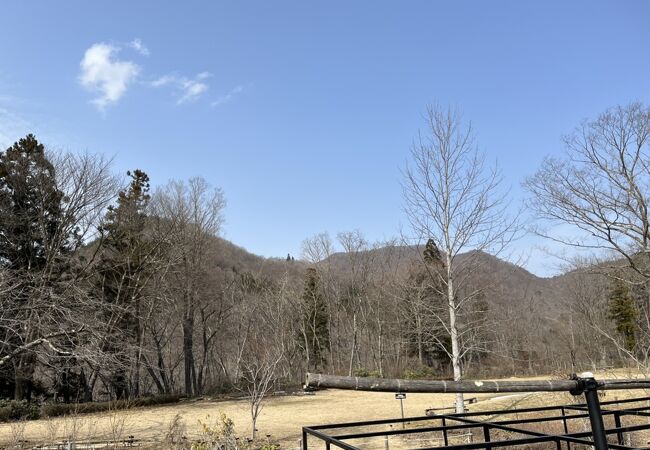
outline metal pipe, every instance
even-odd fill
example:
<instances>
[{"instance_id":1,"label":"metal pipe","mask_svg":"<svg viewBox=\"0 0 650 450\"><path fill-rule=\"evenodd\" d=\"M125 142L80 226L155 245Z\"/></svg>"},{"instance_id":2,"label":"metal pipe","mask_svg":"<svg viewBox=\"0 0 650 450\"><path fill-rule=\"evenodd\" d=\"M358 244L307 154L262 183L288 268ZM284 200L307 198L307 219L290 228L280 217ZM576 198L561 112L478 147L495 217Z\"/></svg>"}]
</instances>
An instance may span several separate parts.
<instances>
[{"instance_id":1,"label":"metal pipe","mask_svg":"<svg viewBox=\"0 0 650 450\"><path fill-rule=\"evenodd\" d=\"M598 396L598 384L594 378L581 378L583 379L578 379L584 383L584 393L588 409L594 444L596 450L608 450L608 444Z\"/></svg>"}]
</instances>

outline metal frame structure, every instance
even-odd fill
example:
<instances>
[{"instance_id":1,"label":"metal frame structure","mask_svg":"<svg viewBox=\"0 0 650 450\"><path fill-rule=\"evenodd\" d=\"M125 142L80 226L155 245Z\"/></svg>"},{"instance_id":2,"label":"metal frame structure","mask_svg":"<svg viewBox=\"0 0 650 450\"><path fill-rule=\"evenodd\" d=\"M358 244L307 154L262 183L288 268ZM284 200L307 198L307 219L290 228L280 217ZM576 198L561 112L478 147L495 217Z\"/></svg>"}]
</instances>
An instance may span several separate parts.
<instances>
[{"instance_id":1,"label":"metal frame structure","mask_svg":"<svg viewBox=\"0 0 650 450\"><path fill-rule=\"evenodd\" d=\"M578 383L569 391L575 395L584 395L585 403L579 404L491 411L469 412L458 414L443 414L428 416L321 425L304 427L302 431L302 450L309 450L309 437L319 440L329 450L334 446L344 450L363 450L363 446L354 445L348 441L382 437L388 450L390 436L426 435L432 440L439 440L443 446L415 446L420 450L447 449L453 450L492 449L506 447L539 445L560 450L574 450L578 448L594 448L598 450L640 448L626 446L626 438L632 433L650 429L650 397L646 397L604 402L599 402L598 393L599 383L592 377L574 379ZM526 427L561 422L563 433L551 434ZM450 445L451 437L460 432L471 432L472 442ZM576 431L575 421L585 423L588 418L592 431ZM630 424L630 416L649 418L642 424ZM517 415L517 419L494 420L492 416ZM505 434L512 438L495 440L496 434ZM646 402L645 406L630 406L640 402ZM529 417L519 418L522 414ZM626 417L629 424L624 424ZM410 424L404 429L403 424Z\"/></svg>"}]
</instances>

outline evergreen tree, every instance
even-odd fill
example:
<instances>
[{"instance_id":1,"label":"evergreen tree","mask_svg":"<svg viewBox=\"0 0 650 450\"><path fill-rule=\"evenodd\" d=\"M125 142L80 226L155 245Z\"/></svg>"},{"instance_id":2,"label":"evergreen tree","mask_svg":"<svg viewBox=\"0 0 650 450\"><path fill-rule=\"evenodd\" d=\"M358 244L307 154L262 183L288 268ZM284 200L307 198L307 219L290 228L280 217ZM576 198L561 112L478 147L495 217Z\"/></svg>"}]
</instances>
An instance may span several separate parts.
<instances>
[{"instance_id":1,"label":"evergreen tree","mask_svg":"<svg viewBox=\"0 0 650 450\"><path fill-rule=\"evenodd\" d=\"M420 363L429 366L438 366L443 362L448 361L448 353L450 349L450 340L448 335L441 327L439 321L432 312L437 311L440 316L444 311L444 303L442 295L442 287L437 273L443 266L440 252L434 241L429 238L422 253L423 263L411 272L408 279L408 288L406 292L406 301L404 305L407 323L405 329L408 352L409 356L416 357Z\"/></svg>"},{"instance_id":2,"label":"evergreen tree","mask_svg":"<svg viewBox=\"0 0 650 450\"><path fill-rule=\"evenodd\" d=\"M108 330L112 343L104 350L115 355L116 363L110 380L117 399L132 395L138 395L139 380L130 380L127 371L130 364L126 344L139 346L141 335L141 315L143 291L151 269L151 261L154 249L146 234L147 218L146 209L150 200L149 189L149 178L146 173L140 170L126 173L132 180L127 190L120 192L115 207L109 207L104 224L101 228L103 250L98 270L98 286L109 316Z\"/></svg>"},{"instance_id":3,"label":"evergreen tree","mask_svg":"<svg viewBox=\"0 0 650 450\"><path fill-rule=\"evenodd\" d=\"M326 354L327 344L329 340L329 318L326 304L323 296L321 290L319 277L317 271L313 268L308 268L306 273L304 290L302 295L303 311L302 326L303 330L304 350L308 356L309 365L316 369L325 367L326 363Z\"/></svg>"},{"instance_id":4,"label":"evergreen tree","mask_svg":"<svg viewBox=\"0 0 650 450\"><path fill-rule=\"evenodd\" d=\"M425 263L431 265L442 264L441 255L439 250L433 239L428 239L423 252L423 258Z\"/></svg>"},{"instance_id":5,"label":"evergreen tree","mask_svg":"<svg viewBox=\"0 0 650 450\"><path fill-rule=\"evenodd\" d=\"M7 344L0 351L0 356L40 337L44 328L54 324L53 314L37 306L55 296L64 273L68 268L63 257L70 254L79 243L79 238L74 231L65 233L62 203L66 200L63 193L57 186L54 167L46 155L44 146L31 133L0 154L0 265L13 280L14 288L2 301L3 313L11 315L13 321L1 327L2 341ZM13 373L5 373L3 377L11 377L12 381L5 380L4 385L13 386L15 399L30 398L32 389L36 358L34 351L30 350L22 353L13 360Z\"/></svg>"},{"instance_id":6,"label":"evergreen tree","mask_svg":"<svg viewBox=\"0 0 650 450\"><path fill-rule=\"evenodd\" d=\"M631 295L628 286L622 281L616 278L611 288L609 298L609 318L615 322L616 329L623 339L625 349L632 352L636 346L636 334L638 330L637 319L638 321L638 314L634 300Z\"/></svg>"},{"instance_id":7,"label":"evergreen tree","mask_svg":"<svg viewBox=\"0 0 650 450\"><path fill-rule=\"evenodd\" d=\"M0 247L0 264L11 270L24 271L32 271L44 268L49 258L56 256L56 252L71 250L74 236L66 240L55 239L62 220L62 212L61 203L65 195L57 188L54 167L45 154L44 146L38 142L34 136L29 134L4 152L0 152L0 236L2 240Z\"/></svg>"}]
</instances>

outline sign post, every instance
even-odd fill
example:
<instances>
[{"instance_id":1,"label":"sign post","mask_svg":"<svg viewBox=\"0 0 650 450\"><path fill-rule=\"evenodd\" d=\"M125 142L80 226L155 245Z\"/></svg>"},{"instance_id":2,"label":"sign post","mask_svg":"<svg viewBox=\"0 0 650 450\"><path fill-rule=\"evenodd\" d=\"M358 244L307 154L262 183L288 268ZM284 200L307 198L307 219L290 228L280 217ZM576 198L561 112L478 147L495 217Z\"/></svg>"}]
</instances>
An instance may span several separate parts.
<instances>
[{"instance_id":1,"label":"sign post","mask_svg":"<svg viewBox=\"0 0 650 450\"><path fill-rule=\"evenodd\" d=\"M395 393L395 399L397 399L400 401L401 417L403 420L404 418L404 412L403 405L403 401L406 397L406 393ZM405 422L403 421L402 421L402 427L404 430L405 426Z\"/></svg>"}]
</instances>

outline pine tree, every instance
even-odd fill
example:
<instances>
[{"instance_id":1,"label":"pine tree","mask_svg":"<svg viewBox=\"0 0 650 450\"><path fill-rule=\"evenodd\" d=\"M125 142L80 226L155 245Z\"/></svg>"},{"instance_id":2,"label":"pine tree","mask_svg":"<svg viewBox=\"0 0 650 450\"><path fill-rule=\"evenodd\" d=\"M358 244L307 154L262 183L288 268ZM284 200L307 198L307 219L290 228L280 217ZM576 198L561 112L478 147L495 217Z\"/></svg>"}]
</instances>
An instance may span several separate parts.
<instances>
[{"instance_id":1,"label":"pine tree","mask_svg":"<svg viewBox=\"0 0 650 450\"><path fill-rule=\"evenodd\" d=\"M329 339L329 318L326 304L320 288L320 281L317 271L313 268L308 268L306 273L304 290L302 295L303 313L304 347L303 349L308 356L309 365L317 369L326 365L326 357L325 353Z\"/></svg>"},{"instance_id":2,"label":"pine tree","mask_svg":"<svg viewBox=\"0 0 650 450\"><path fill-rule=\"evenodd\" d=\"M441 255L439 250L433 239L428 239L423 252L423 258L425 263L430 265L435 264L441 264Z\"/></svg>"},{"instance_id":3,"label":"pine tree","mask_svg":"<svg viewBox=\"0 0 650 450\"><path fill-rule=\"evenodd\" d=\"M609 298L609 318L615 322L616 329L623 339L625 349L631 352L636 348L636 339L638 314L634 300L631 295L628 286L622 281L616 278L611 288Z\"/></svg>"}]
</instances>

